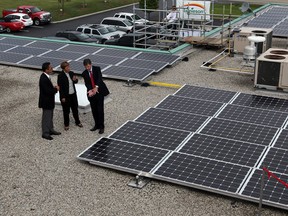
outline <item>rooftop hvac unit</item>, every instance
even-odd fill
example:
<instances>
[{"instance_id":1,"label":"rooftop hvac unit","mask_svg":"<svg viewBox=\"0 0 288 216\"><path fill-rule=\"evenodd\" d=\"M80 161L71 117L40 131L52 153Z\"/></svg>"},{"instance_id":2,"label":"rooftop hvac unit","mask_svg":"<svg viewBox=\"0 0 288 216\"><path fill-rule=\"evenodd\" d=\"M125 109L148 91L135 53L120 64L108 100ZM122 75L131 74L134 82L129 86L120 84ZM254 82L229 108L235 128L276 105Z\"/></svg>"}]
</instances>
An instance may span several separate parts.
<instances>
[{"instance_id":1,"label":"rooftop hvac unit","mask_svg":"<svg viewBox=\"0 0 288 216\"><path fill-rule=\"evenodd\" d=\"M255 77L254 81L255 87L268 89L275 90L279 88L288 89L288 50L282 49L273 49L271 48L257 58L256 65L255 73Z\"/></svg>"},{"instance_id":2,"label":"rooftop hvac unit","mask_svg":"<svg viewBox=\"0 0 288 216\"><path fill-rule=\"evenodd\" d=\"M234 38L233 36L234 42L234 51L239 53L243 53L246 46L250 44L249 43L248 37L252 35L265 37L265 41L257 44L257 54L259 54L263 53L270 48L271 48L272 44L272 37L273 29L261 28L242 27L242 28L239 29L239 32L234 32Z\"/></svg>"}]
</instances>

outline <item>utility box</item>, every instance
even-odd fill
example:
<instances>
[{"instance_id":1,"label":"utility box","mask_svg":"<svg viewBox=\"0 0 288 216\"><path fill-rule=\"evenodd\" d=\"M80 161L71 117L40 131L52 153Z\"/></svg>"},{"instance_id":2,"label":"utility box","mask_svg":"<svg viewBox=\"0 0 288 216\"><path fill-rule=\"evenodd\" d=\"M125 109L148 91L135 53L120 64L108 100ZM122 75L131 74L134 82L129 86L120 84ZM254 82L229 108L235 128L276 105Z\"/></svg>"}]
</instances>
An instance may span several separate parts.
<instances>
[{"instance_id":1,"label":"utility box","mask_svg":"<svg viewBox=\"0 0 288 216\"><path fill-rule=\"evenodd\" d=\"M233 42L234 40L234 51L239 53L243 53L244 51L245 46L249 45L249 42L248 37L252 35L265 37L265 41L260 43L256 44L257 52L257 54L259 54L263 53L270 48L271 48L272 44L272 39L273 29L263 28L262 28L243 27L238 30L240 31L234 31Z\"/></svg>"}]
</instances>

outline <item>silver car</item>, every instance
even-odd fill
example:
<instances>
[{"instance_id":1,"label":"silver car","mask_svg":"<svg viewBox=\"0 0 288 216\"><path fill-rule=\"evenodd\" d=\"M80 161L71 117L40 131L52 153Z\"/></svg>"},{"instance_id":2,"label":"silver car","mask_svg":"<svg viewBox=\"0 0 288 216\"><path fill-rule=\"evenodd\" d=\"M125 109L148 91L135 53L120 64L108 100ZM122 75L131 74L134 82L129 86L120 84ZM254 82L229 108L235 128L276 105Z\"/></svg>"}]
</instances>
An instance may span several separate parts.
<instances>
[{"instance_id":1,"label":"silver car","mask_svg":"<svg viewBox=\"0 0 288 216\"><path fill-rule=\"evenodd\" d=\"M123 18L111 17L105 17L101 22L101 24L107 25L114 26L119 30L124 31L127 33L133 32L133 27L134 27L133 23L128 20Z\"/></svg>"},{"instance_id":2,"label":"silver car","mask_svg":"<svg viewBox=\"0 0 288 216\"><path fill-rule=\"evenodd\" d=\"M103 44L106 40L115 39L120 37L120 35L114 32L110 32L107 28L107 27L101 25L95 24L83 24L85 25L78 26L76 29L76 31L81 32L90 36L94 38L96 38Z\"/></svg>"}]
</instances>

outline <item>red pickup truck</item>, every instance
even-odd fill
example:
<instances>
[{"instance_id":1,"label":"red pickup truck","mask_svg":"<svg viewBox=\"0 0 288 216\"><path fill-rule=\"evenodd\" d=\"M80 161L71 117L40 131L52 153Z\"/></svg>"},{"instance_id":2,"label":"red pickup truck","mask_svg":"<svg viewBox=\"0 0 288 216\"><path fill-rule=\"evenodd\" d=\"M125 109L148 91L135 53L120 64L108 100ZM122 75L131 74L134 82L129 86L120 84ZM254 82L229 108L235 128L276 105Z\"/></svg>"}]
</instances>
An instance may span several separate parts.
<instances>
[{"instance_id":1,"label":"red pickup truck","mask_svg":"<svg viewBox=\"0 0 288 216\"><path fill-rule=\"evenodd\" d=\"M18 6L17 9L6 9L2 11L2 16L4 17L9 14L14 13L24 13L29 15L33 21L35 26L37 26L44 23L50 23L52 19L51 14L50 12L43 11L37 7L33 6L29 6L25 5L26 6Z\"/></svg>"}]
</instances>

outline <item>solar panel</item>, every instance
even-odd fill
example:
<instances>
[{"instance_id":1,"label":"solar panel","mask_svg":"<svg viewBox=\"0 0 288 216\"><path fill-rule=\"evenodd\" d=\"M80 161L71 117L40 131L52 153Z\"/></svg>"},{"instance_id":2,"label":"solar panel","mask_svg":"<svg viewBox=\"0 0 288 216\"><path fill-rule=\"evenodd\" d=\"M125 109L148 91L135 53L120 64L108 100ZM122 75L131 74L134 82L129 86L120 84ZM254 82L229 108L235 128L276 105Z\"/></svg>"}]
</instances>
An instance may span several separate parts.
<instances>
[{"instance_id":1,"label":"solar panel","mask_svg":"<svg viewBox=\"0 0 288 216\"><path fill-rule=\"evenodd\" d=\"M287 113L281 112L272 111L263 109L258 109L249 107L245 107L236 105L227 105L221 112L218 116L220 118L239 121L257 124L270 126L275 127L281 127L287 119Z\"/></svg>"},{"instance_id":2,"label":"solar panel","mask_svg":"<svg viewBox=\"0 0 288 216\"><path fill-rule=\"evenodd\" d=\"M30 40L20 37L14 38L8 37L0 37L0 46L1 64L16 64L21 67L26 67L30 68L41 69L41 63L36 61L43 61L44 60L38 57L44 57L53 62L54 70L59 71L59 62L66 61L70 61L74 71L79 74L83 72L83 67L77 62L81 62L86 58L90 58L94 65L100 66L103 71L106 69L106 74L102 74L107 78L134 81L142 81L155 72L158 72L166 67L166 66L171 63L167 62L148 61L143 59L133 59L134 57L141 56L146 56L146 54L142 54L137 50L128 49L130 50L106 48L102 46L100 47L95 44L93 45L88 44L86 45L72 44L72 42L62 41L57 42L39 39L35 38L35 40ZM181 57L176 56L164 54L157 54L158 60L163 55L163 61L170 61ZM22 56L18 54L29 54L29 56ZM156 55L149 55L156 57Z\"/></svg>"},{"instance_id":3,"label":"solar panel","mask_svg":"<svg viewBox=\"0 0 288 216\"><path fill-rule=\"evenodd\" d=\"M204 158L194 156L175 152L153 173L160 178L163 177L167 180L171 182L173 179L180 183L184 185L195 185L201 187L207 187L216 190L227 191L231 193L236 193L242 182L250 168L242 166Z\"/></svg>"},{"instance_id":4,"label":"solar panel","mask_svg":"<svg viewBox=\"0 0 288 216\"><path fill-rule=\"evenodd\" d=\"M199 100L190 98L187 98L175 96L169 96L159 104L155 107L170 110L178 111L182 112L198 114L208 116L212 116L221 108L223 104L215 102Z\"/></svg>"},{"instance_id":5,"label":"solar panel","mask_svg":"<svg viewBox=\"0 0 288 216\"><path fill-rule=\"evenodd\" d=\"M208 88L193 86L185 85L175 93L175 95L180 96L192 98L201 99L205 100L218 102L227 103L235 96L235 92Z\"/></svg>"},{"instance_id":6,"label":"solar panel","mask_svg":"<svg viewBox=\"0 0 288 216\"><path fill-rule=\"evenodd\" d=\"M61 62L63 62L63 59L60 59L48 57L35 57L27 59L23 61L22 60L20 64L23 65L29 65L31 67L33 66L35 68L41 68L43 63L46 62L50 62L54 69L55 68L56 68L60 66Z\"/></svg>"},{"instance_id":7,"label":"solar panel","mask_svg":"<svg viewBox=\"0 0 288 216\"><path fill-rule=\"evenodd\" d=\"M44 53L50 50L46 49L36 48L27 47L23 47L19 46L14 48L6 52L13 53L25 54L34 55L36 56Z\"/></svg>"},{"instance_id":8,"label":"solar panel","mask_svg":"<svg viewBox=\"0 0 288 216\"><path fill-rule=\"evenodd\" d=\"M288 130L286 129L284 129L280 131L280 134L277 139L274 145L274 147L286 149L288 149L288 144L287 146L288 140Z\"/></svg>"},{"instance_id":9,"label":"solar panel","mask_svg":"<svg viewBox=\"0 0 288 216\"><path fill-rule=\"evenodd\" d=\"M237 104L239 105L252 107L266 109L277 111L288 112L288 100L271 97L262 96L256 95L251 95L243 93L241 93L233 102L233 104Z\"/></svg>"},{"instance_id":10,"label":"solar panel","mask_svg":"<svg viewBox=\"0 0 288 216\"><path fill-rule=\"evenodd\" d=\"M137 122L129 121L121 127L110 136L110 138L141 144L158 148L162 148L168 150L173 150L177 148L182 142L190 133L186 131L184 131L168 128Z\"/></svg>"},{"instance_id":11,"label":"solar panel","mask_svg":"<svg viewBox=\"0 0 288 216\"><path fill-rule=\"evenodd\" d=\"M273 178L267 179L267 176L265 182L264 180L263 200L263 204L267 204L271 206L280 207L284 209L287 209L288 203L288 197L287 188ZM261 180L262 175L262 171L258 169L257 169L249 180L242 193L242 195L252 198L256 199L256 201L258 201L260 196ZM281 179L286 182L288 182L288 175L282 174L277 174L277 176Z\"/></svg>"},{"instance_id":12,"label":"solar panel","mask_svg":"<svg viewBox=\"0 0 288 216\"><path fill-rule=\"evenodd\" d=\"M158 72L167 66L169 64L166 62L148 61L144 60L132 59L127 59L125 60L119 64L117 65L119 66L134 67L146 69L151 69L155 71L156 73Z\"/></svg>"},{"instance_id":13,"label":"solar panel","mask_svg":"<svg viewBox=\"0 0 288 216\"><path fill-rule=\"evenodd\" d=\"M261 145L257 145L246 142L239 141L223 138L217 137L201 134L194 134L181 149L180 152L206 158L208 158L222 161L247 166L254 167L258 161L258 159L264 151L265 146Z\"/></svg>"},{"instance_id":14,"label":"solar panel","mask_svg":"<svg viewBox=\"0 0 288 216\"><path fill-rule=\"evenodd\" d=\"M180 56L170 54L163 54L151 53L147 53L141 52L140 54L135 57L135 59L140 59L154 61L165 62L169 62L169 66L170 65L174 63L181 58L180 57Z\"/></svg>"},{"instance_id":15,"label":"solar panel","mask_svg":"<svg viewBox=\"0 0 288 216\"><path fill-rule=\"evenodd\" d=\"M70 66L71 70L77 74L82 74L82 72L83 72L85 68L84 69L83 62L81 61L69 61ZM108 64L101 64L97 63L99 64L93 64L96 65L102 69L100 70L102 70L109 66ZM57 69L61 70L60 68Z\"/></svg>"},{"instance_id":16,"label":"solar panel","mask_svg":"<svg viewBox=\"0 0 288 216\"><path fill-rule=\"evenodd\" d=\"M129 50L128 52L127 50L115 49L106 48L101 50L96 54L103 55L114 56L118 57L120 56L126 58L131 58L137 54L139 52Z\"/></svg>"},{"instance_id":17,"label":"solar panel","mask_svg":"<svg viewBox=\"0 0 288 216\"><path fill-rule=\"evenodd\" d=\"M60 48L59 50L67 52L72 52L83 53L87 54L94 53L102 49L104 48L102 48L93 46L77 45L71 44L69 44L65 46Z\"/></svg>"},{"instance_id":18,"label":"solar panel","mask_svg":"<svg viewBox=\"0 0 288 216\"><path fill-rule=\"evenodd\" d=\"M154 71L155 70L138 68L129 67L113 66L109 66L111 67L107 67L106 69L102 71L103 77L107 77L124 80L129 80L142 81L152 74Z\"/></svg>"},{"instance_id":19,"label":"solar panel","mask_svg":"<svg viewBox=\"0 0 288 216\"><path fill-rule=\"evenodd\" d=\"M78 59L84 56L86 54L73 52L57 51L50 51L52 52L48 52L42 55L44 57L48 57L57 58L65 60L71 60Z\"/></svg>"},{"instance_id":20,"label":"solar panel","mask_svg":"<svg viewBox=\"0 0 288 216\"><path fill-rule=\"evenodd\" d=\"M286 108L287 100L205 88L190 86L184 86L174 94L176 95L169 95L155 107L147 110L133 121L128 121L107 138L123 142L126 149L129 144L133 149L135 144L165 150L167 154L151 164L152 169L145 176L156 179L227 195L251 201L258 202L259 198L261 173L260 168L265 165L280 178L287 182L288 160L288 149L287 145L288 125ZM288 191L276 181L270 179L265 181L264 204L288 210ZM87 160L94 165L108 166L92 159L89 155L78 159ZM115 153L113 157L122 159L126 157L120 151L119 155ZM127 172L131 172L128 163L123 163L122 171L128 168ZM119 166L109 163L109 168L119 169ZM133 172L141 175L142 167L137 171L137 167ZM133 157L133 152L129 151L129 157ZM86 152L90 151L89 147Z\"/></svg>"},{"instance_id":21,"label":"solar panel","mask_svg":"<svg viewBox=\"0 0 288 216\"><path fill-rule=\"evenodd\" d=\"M186 113L173 111L154 108L151 108L145 112L136 119L137 122L149 123L150 124L167 127L193 132L195 131L207 120L207 116L204 116Z\"/></svg>"},{"instance_id":22,"label":"solar panel","mask_svg":"<svg viewBox=\"0 0 288 216\"><path fill-rule=\"evenodd\" d=\"M83 60L82 61L87 58L90 58L93 64L97 64L100 63L105 64L114 65L124 60L126 58L120 57L107 56L101 55L96 54L94 55L88 55L78 59L79 61Z\"/></svg>"},{"instance_id":23,"label":"solar panel","mask_svg":"<svg viewBox=\"0 0 288 216\"><path fill-rule=\"evenodd\" d=\"M209 135L241 141L253 143L264 145L269 145L272 141L273 140L274 136L278 129L274 127L263 126L259 125L240 122L222 119L214 118L201 130L201 133Z\"/></svg>"},{"instance_id":24,"label":"solar panel","mask_svg":"<svg viewBox=\"0 0 288 216\"><path fill-rule=\"evenodd\" d=\"M123 170L133 173L137 173L138 171L149 172L169 151L161 149L143 145L121 141L109 138L101 138L101 139L79 155L78 158L97 164L101 164L107 167L111 167L111 165L114 169Z\"/></svg>"}]
</instances>

